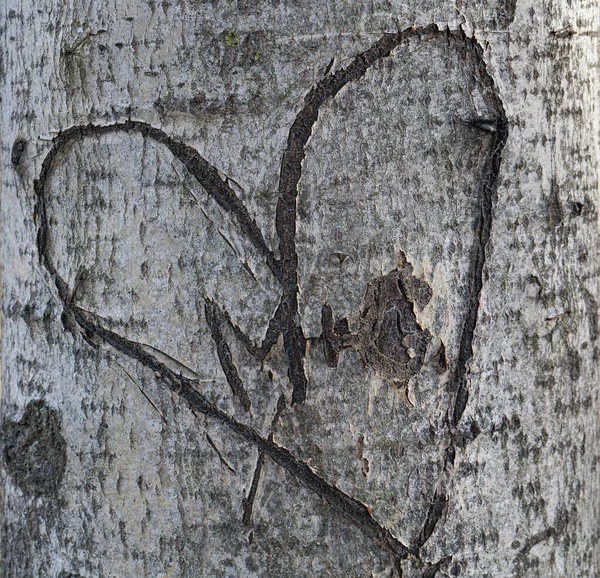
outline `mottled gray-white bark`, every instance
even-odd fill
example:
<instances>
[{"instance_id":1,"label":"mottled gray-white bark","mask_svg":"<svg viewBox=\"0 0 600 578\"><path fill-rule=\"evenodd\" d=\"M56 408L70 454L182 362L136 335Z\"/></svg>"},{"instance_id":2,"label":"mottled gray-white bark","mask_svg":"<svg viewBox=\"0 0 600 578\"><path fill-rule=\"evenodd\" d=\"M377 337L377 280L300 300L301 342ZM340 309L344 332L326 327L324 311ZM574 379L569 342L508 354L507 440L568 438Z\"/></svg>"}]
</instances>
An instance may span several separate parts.
<instances>
[{"instance_id":1,"label":"mottled gray-white bark","mask_svg":"<svg viewBox=\"0 0 600 578\"><path fill-rule=\"evenodd\" d=\"M2 412L0 572L7 577L422 577L593 577L600 573L600 510L598 358L600 96L598 7L595 0L536 2L530 0L321 2L263 1L5 0L0 10L2 298L1 401Z\"/></svg>"}]
</instances>

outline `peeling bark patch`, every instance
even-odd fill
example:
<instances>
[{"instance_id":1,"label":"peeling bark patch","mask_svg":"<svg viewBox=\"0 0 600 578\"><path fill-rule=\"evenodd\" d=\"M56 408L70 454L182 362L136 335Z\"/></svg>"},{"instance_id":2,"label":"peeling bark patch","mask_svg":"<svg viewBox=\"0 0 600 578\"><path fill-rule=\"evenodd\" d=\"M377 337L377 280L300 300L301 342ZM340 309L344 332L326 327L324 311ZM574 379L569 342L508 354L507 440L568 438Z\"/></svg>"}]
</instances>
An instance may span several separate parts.
<instances>
[{"instance_id":1,"label":"peeling bark patch","mask_svg":"<svg viewBox=\"0 0 600 578\"><path fill-rule=\"evenodd\" d=\"M423 365L425 354L432 337L427 329L422 329L416 318L414 306L422 309L431 299L431 288L425 283L412 276L412 266L406 263L403 267L373 281L368 286L365 301L365 307L360 317L358 337L359 341L358 348L364 363L403 385L407 384L411 377L417 374Z\"/></svg>"},{"instance_id":2,"label":"peeling bark patch","mask_svg":"<svg viewBox=\"0 0 600 578\"><path fill-rule=\"evenodd\" d=\"M2 430L2 450L5 466L15 484L27 494L35 496L55 494L59 489L66 467L66 442L61 433L60 419L58 411L48 407L43 399L28 403L22 418L19 422L5 421Z\"/></svg>"},{"instance_id":3,"label":"peeling bark patch","mask_svg":"<svg viewBox=\"0 0 600 578\"><path fill-rule=\"evenodd\" d=\"M401 253L401 263L399 268L370 282L366 291L363 310L359 317L357 333L350 333L347 318L335 323L332 308L326 303L322 308L322 333L320 337L326 362L331 367L338 366L340 349L351 347L359 353L364 364L371 367L400 386L405 386L411 378L418 373L423 365L427 349L432 339L430 332L420 326L416 318L415 309L421 310L431 301L432 291L427 283L413 276L413 266L406 261L405 255ZM443 374L447 365L444 346L442 342L433 360L437 370Z\"/></svg>"}]
</instances>

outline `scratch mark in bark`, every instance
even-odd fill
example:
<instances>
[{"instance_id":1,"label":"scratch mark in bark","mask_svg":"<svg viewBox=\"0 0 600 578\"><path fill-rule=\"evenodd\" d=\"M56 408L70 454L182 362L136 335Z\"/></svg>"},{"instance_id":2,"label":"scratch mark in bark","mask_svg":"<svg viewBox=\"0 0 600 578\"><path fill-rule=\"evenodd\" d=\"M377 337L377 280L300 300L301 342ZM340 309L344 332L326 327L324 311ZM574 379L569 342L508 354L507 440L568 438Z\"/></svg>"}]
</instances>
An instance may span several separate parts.
<instances>
[{"instance_id":1,"label":"scratch mark in bark","mask_svg":"<svg viewBox=\"0 0 600 578\"><path fill-rule=\"evenodd\" d=\"M27 146L27 141L21 138L17 138L14 142L11 151L11 163L15 168L19 165L23 154Z\"/></svg>"},{"instance_id":2,"label":"scratch mark in bark","mask_svg":"<svg viewBox=\"0 0 600 578\"><path fill-rule=\"evenodd\" d=\"M145 348L151 349L158 358L160 360L167 366L172 365L174 373L179 374L194 380L198 378L198 374L193 370L180 361L163 351L149 344L141 343L141 345Z\"/></svg>"},{"instance_id":3,"label":"scratch mark in bark","mask_svg":"<svg viewBox=\"0 0 600 578\"><path fill-rule=\"evenodd\" d=\"M133 377L125 367L113 356L111 358L125 373L129 378L138 388L142 394L149 403L157 412L165 423L167 423L166 419L158 407L146 393L140 384Z\"/></svg>"},{"instance_id":4,"label":"scratch mark in bark","mask_svg":"<svg viewBox=\"0 0 600 578\"><path fill-rule=\"evenodd\" d=\"M223 371L234 396L238 398L243 407L246 412L250 411L251 407L251 402L232 358L230 349L221 331L222 313L213 301L206 299L205 304L205 313L207 322L210 329L211 335L216 347L219 360Z\"/></svg>"},{"instance_id":5,"label":"scratch mark in bark","mask_svg":"<svg viewBox=\"0 0 600 578\"><path fill-rule=\"evenodd\" d=\"M551 539L557 540L566 530L569 522L569 515L567 511L560 509L556 518L555 524L527 538L515 557L513 561L515 575L524 575L528 567L527 558L534 547L541 543ZM513 547L520 547L518 541Z\"/></svg>"},{"instance_id":6,"label":"scratch mark in bark","mask_svg":"<svg viewBox=\"0 0 600 578\"><path fill-rule=\"evenodd\" d=\"M323 304L321 312L321 317L322 333L320 339L323 346L324 357L328 366L333 368L338 366L339 361L339 354L341 347L341 338L335 333L334 326L334 318L332 308L327 304Z\"/></svg>"},{"instance_id":7,"label":"scratch mark in bark","mask_svg":"<svg viewBox=\"0 0 600 578\"><path fill-rule=\"evenodd\" d=\"M490 238L493 218L493 205L497 192L498 180L503 150L508 137L508 123L502 102L498 94L493 80L487 71L482 49L475 41L471 41L477 73L477 79L482 85L484 95L491 113L496 116L493 120L495 128L490 155L486 163L481 190L481 201L475 225L476 236L474 249L471 257L467 295L467 312L461 335L458 358L453 380L456 391L454 406L451 413L451 426L456 427L462 416L468 400L468 389L466 381L468 366L473 354L473 342L483 281L483 273L486 257L486 249Z\"/></svg>"},{"instance_id":8,"label":"scratch mark in bark","mask_svg":"<svg viewBox=\"0 0 600 578\"><path fill-rule=\"evenodd\" d=\"M275 430L279 420L286 406L285 395L281 394L278 400L275 413L272 420L271 425L271 433ZM270 439L274 438L273 437L273 433L270 434Z\"/></svg>"},{"instance_id":9,"label":"scratch mark in bark","mask_svg":"<svg viewBox=\"0 0 600 578\"><path fill-rule=\"evenodd\" d=\"M304 105L296 117L289 132L285 151L282 158L279 183L279 196L276 209L276 229L280 242L279 249L282 262L282 275L284 318L285 325L284 340L289 366L289 377L293 387L292 404L301 403L305 400L307 392L307 380L304 370L304 360L306 340L299 321L298 304L298 282L297 278L298 260L295 243L298 187L301 175L306 146L318 117L320 107L326 102L331 99L349 82L358 80L377 62L390 55L392 50L408 39L430 34L439 35L440 31L436 24L421 28L410 28L395 34L386 34L372 46L355 57L351 64L322 79L305 97Z\"/></svg>"},{"instance_id":10,"label":"scratch mark in bark","mask_svg":"<svg viewBox=\"0 0 600 578\"><path fill-rule=\"evenodd\" d=\"M517 555L517 560L528 555L532 548L545 541L558 536L565 531L569 522L569 514L563 510L559 510L555 524L529 537Z\"/></svg>"},{"instance_id":11,"label":"scratch mark in bark","mask_svg":"<svg viewBox=\"0 0 600 578\"><path fill-rule=\"evenodd\" d=\"M252 514L257 491L265 455L264 453L259 453L252 480L250 489L247 496L243 500L243 512L242 521L245 526L249 526L251 523Z\"/></svg>"},{"instance_id":12,"label":"scratch mark in bark","mask_svg":"<svg viewBox=\"0 0 600 578\"><path fill-rule=\"evenodd\" d=\"M250 355L254 357L259 361L263 361L277 341L279 336L282 332L282 320L283 310L280 303L269 323L263 342L259 346L255 345L251 339L236 325L234 324L229 315L225 310L221 311L224 320L229 326L234 333L236 337L244 346Z\"/></svg>"},{"instance_id":13,"label":"scratch mark in bark","mask_svg":"<svg viewBox=\"0 0 600 578\"><path fill-rule=\"evenodd\" d=\"M519 556L526 556L530 552L532 548L541 543L553 537L557 534L555 527L550 527L530 537L526 542L519 552Z\"/></svg>"},{"instance_id":14,"label":"scratch mark in bark","mask_svg":"<svg viewBox=\"0 0 600 578\"><path fill-rule=\"evenodd\" d=\"M43 162L39 177L34 186L37 195L39 223L37 241L41 256L45 258L47 268L52 272L54 268L47 255L48 246L46 204L48 192L45 188L53 166L58 162L60 154L72 143L89 137L121 132L127 133L136 132L166 146L173 155L178 158L212 198L227 212L233 215L244 235L264 257L267 265L277 279L281 280L281 266L273 253L268 247L256 222L252 219L245 206L226 181L222 180L217 169L211 165L193 148L174 139L159 129L140 121L128 120L124 122L107 125L98 125L92 124L75 126L59 133L53 140L53 145Z\"/></svg>"},{"instance_id":15,"label":"scratch mark in bark","mask_svg":"<svg viewBox=\"0 0 600 578\"><path fill-rule=\"evenodd\" d=\"M243 501L243 514L242 521L245 526L249 526L251 522L252 513L260 479L262 468L264 464L265 453L259 452L251 485L248 495ZM273 443L273 433L276 427L280 417L286 406L285 398L283 394L281 394L278 400L275 413L271 422L271 432L268 437L268 441Z\"/></svg>"},{"instance_id":16,"label":"scratch mark in bark","mask_svg":"<svg viewBox=\"0 0 600 578\"><path fill-rule=\"evenodd\" d=\"M422 573L420 578L435 578L442 566L449 564L452 560L452 555L447 557L443 558L434 564L427 564Z\"/></svg>"},{"instance_id":17,"label":"scratch mark in bark","mask_svg":"<svg viewBox=\"0 0 600 578\"><path fill-rule=\"evenodd\" d=\"M546 323L547 322L556 320L570 315L572 311L568 310L545 318Z\"/></svg>"},{"instance_id":18,"label":"scratch mark in bark","mask_svg":"<svg viewBox=\"0 0 600 578\"><path fill-rule=\"evenodd\" d=\"M235 471L228 463L222 455L220 451L217 447L212 439L209 434L205 432L206 439L217 455L221 464L226 467L229 471L235 475L237 475Z\"/></svg>"},{"instance_id":19,"label":"scratch mark in bark","mask_svg":"<svg viewBox=\"0 0 600 578\"><path fill-rule=\"evenodd\" d=\"M257 284L260 284L255 274L249 265L247 261L243 261L239 260L244 268L252 278Z\"/></svg>"},{"instance_id":20,"label":"scratch mark in bark","mask_svg":"<svg viewBox=\"0 0 600 578\"><path fill-rule=\"evenodd\" d=\"M432 534L438 522L441 518L448 502L448 496L442 492L436 491L428 511L426 517L423 527L415 543L415 549L418 551L425 544Z\"/></svg>"},{"instance_id":21,"label":"scratch mark in bark","mask_svg":"<svg viewBox=\"0 0 600 578\"><path fill-rule=\"evenodd\" d=\"M221 230L217 228L217 231L219 234L224 240L238 258L239 258L239 256L235 248L231 242L224 234Z\"/></svg>"},{"instance_id":22,"label":"scratch mark in bark","mask_svg":"<svg viewBox=\"0 0 600 578\"><path fill-rule=\"evenodd\" d=\"M587 289L583 288L581 289L588 319L590 341L595 342L598 338L599 334L598 321L599 317L598 312L598 303L592 294Z\"/></svg>"}]
</instances>

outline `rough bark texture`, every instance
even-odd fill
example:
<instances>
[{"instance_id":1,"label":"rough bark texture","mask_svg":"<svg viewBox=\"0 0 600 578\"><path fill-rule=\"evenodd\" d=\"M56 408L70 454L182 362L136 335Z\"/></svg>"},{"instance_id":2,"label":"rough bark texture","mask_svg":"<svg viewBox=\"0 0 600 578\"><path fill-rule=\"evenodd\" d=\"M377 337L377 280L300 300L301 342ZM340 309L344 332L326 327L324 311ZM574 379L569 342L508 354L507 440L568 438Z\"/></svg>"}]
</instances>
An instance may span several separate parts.
<instances>
[{"instance_id":1,"label":"rough bark texture","mask_svg":"<svg viewBox=\"0 0 600 578\"><path fill-rule=\"evenodd\" d=\"M537 3L527 1L435 2L253 2L6 1L1 10L2 436L0 569L5 577L180 576L406 576L596 576L600 571L598 340L600 158L598 9L594 1Z\"/></svg>"}]
</instances>

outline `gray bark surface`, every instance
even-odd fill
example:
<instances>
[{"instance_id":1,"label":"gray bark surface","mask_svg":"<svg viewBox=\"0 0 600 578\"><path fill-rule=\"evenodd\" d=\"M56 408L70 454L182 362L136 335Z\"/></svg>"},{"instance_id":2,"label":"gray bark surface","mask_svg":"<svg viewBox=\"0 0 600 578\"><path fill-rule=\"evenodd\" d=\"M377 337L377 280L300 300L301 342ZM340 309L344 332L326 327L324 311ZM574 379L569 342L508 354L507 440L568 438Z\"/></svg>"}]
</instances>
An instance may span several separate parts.
<instances>
[{"instance_id":1,"label":"gray bark surface","mask_svg":"<svg viewBox=\"0 0 600 578\"><path fill-rule=\"evenodd\" d=\"M391 576L590 577L600 574L600 485L598 436L600 124L600 20L596 1L537 3L522 0L452 3L242 1L6 2L0 7L1 189L1 487L0 572L7 577Z\"/></svg>"}]
</instances>

